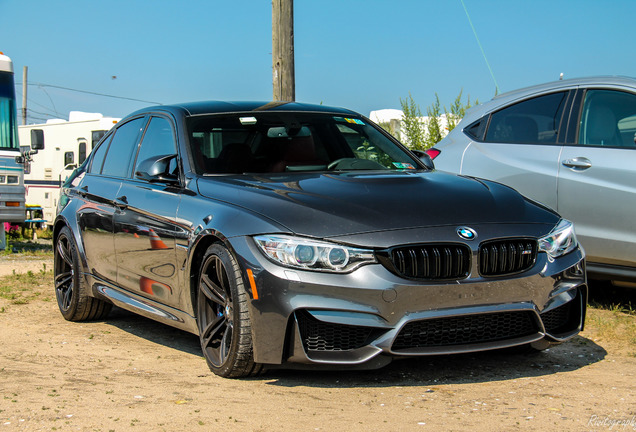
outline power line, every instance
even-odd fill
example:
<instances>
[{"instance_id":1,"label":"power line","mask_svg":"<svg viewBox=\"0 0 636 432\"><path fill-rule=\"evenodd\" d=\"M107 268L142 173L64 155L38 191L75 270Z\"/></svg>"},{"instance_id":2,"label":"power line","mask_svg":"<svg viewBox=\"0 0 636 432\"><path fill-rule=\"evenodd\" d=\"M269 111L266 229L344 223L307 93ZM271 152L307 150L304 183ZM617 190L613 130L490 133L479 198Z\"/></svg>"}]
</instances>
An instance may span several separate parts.
<instances>
[{"instance_id":1,"label":"power line","mask_svg":"<svg viewBox=\"0 0 636 432\"><path fill-rule=\"evenodd\" d=\"M133 101L160 105L164 105L162 103L158 102L139 99L107 94L77 89L70 88L61 86L42 83L28 82L27 85L32 86L47 87L59 89L76 92L88 94L100 96ZM20 85L23 83L15 83Z\"/></svg>"},{"instance_id":2,"label":"power line","mask_svg":"<svg viewBox=\"0 0 636 432\"><path fill-rule=\"evenodd\" d=\"M47 115L47 117L43 117L39 115L34 115L32 111L33 110L27 109L28 117L31 120L46 121L50 119L51 117Z\"/></svg>"},{"instance_id":3,"label":"power line","mask_svg":"<svg viewBox=\"0 0 636 432\"><path fill-rule=\"evenodd\" d=\"M490 73L495 85L497 94L499 93L499 87L495 78L494 74L490 65L486 57L485 52L479 39L475 28L470 17L467 9L464 3L464 0L460 0L461 2L469 22L482 54Z\"/></svg>"},{"instance_id":4,"label":"power line","mask_svg":"<svg viewBox=\"0 0 636 432\"><path fill-rule=\"evenodd\" d=\"M59 117L61 116L45 112L37 111L30 108L28 108L26 112L38 114L39 115L46 116L49 118L54 118Z\"/></svg>"},{"instance_id":5,"label":"power line","mask_svg":"<svg viewBox=\"0 0 636 432\"><path fill-rule=\"evenodd\" d=\"M45 114L52 116L58 116L58 117L62 116L62 114L46 106L41 104L29 97L27 99L29 103L29 104L33 104L38 106L42 108L43 109L50 111L49 112Z\"/></svg>"},{"instance_id":6,"label":"power line","mask_svg":"<svg viewBox=\"0 0 636 432\"><path fill-rule=\"evenodd\" d=\"M47 91L41 86L38 87L46 94L46 95L49 99L53 108L54 112L57 113L57 110L55 105L52 99Z\"/></svg>"},{"instance_id":7,"label":"power line","mask_svg":"<svg viewBox=\"0 0 636 432\"><path fill-rule=\"evenodd\" d=\"M32 98L31 97L27 97L27 101L29 102L29 105L36 105L40 107L45 110L50 111L47 113L40 113L46 115L47 115L51 117L60 117L64 116L55 109L55 105L53 103L53 109L38 102ZM52 104L52 102L51 98L49 94L45 92L51 101ZM21 83L17 83L15 84L22 85L22 83ZM41 88L41 90L43 90L44 91L45 90Z\"/></svg>"}]
</instances>

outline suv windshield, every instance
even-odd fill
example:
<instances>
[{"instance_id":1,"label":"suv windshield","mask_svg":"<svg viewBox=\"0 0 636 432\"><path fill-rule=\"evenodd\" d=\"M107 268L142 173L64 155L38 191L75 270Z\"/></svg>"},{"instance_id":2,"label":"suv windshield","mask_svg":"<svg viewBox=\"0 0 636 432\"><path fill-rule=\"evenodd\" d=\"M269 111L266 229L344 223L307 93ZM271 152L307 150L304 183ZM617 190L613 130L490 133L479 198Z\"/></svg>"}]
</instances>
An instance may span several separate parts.
<instances>
[{"instance_id":1,"label":"suv windshield","mask_svg":"<svg viewBox=\"0 0 636 432\"><path fill-rule=\"evenodd\" d=\"M415 170L423 168L409 153L389 139L380 131L360 118L326 114L285 112L271 113L196 116L189 119L190 144L197 172L201 174L244 173L270 173L298 171L354 170Z\"/></svg>"}]
</instances>

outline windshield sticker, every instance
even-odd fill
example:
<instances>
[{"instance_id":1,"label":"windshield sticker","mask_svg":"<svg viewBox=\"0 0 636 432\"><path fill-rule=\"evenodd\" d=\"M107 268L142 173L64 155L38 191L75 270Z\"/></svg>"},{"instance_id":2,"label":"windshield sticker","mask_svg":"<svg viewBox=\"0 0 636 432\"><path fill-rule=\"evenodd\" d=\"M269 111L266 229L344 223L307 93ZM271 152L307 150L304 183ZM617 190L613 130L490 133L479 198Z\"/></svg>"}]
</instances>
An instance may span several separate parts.
<instances>
[{"instance_id":1,"label":"windshield sticker","mask_svg":"<svg viewBox=\"0 0 636 432\"><path fill-rule=\"evenodd\" d=\"M361 120L357 119L349 118L338 117L334 117L334 120L337 122L346 122L351 124L366 125L366 123Z\"/></svg>"},{"instance_id":2,"label":"windshield sticker","mask_svg":"<svg viewBox=\"0 0 636 432\"><path fill-rule=\"evenodd\" d=\"M363 125L365 125L366 124L362 121L358 119L345 118L345 122L346 121L349 123Z\"/></svg>"},{"instance_id":3,"label":"windshield sticker","mask_svg":"<svg viewBox=\"0 0 636 432\"><path fill-rule=\"evenodd\" d=\"M397 162L393 162L393 164L396 168L401 169L415 169L415 168L412 164L408 163Z\"/></svg>"}]
</instances>

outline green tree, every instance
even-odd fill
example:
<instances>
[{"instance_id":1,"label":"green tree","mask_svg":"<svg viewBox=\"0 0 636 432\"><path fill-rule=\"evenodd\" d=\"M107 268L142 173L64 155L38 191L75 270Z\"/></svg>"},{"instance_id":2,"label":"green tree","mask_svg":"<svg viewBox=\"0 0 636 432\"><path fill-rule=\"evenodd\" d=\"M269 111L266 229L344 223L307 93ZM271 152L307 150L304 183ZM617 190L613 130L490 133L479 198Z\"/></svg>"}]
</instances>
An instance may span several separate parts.
<instances>
[{"instance_id":1,"label":"green tree","mask_svg":"<svg viewBox=\"0 0 636 432\"><path fill-rule=\"evenodd\" d=\"M390 122L378 122L377 124L383 129L387 132L391 134L393 133L391 129L391 125Z\"/></svg>"},{"instance_id":2,"label":"green tree","mask_svg":"<svg viewBox=\"0 0 636 432\"><path fill-rule=\"evenodd\" d=\"M462 97L463 89L462 89L459 94L454 101L450 106L450 109L446 109L444 105L444 112L446 117L447 123L447 128L448 132L455 128L459 122L464 116L467 109L471 107L470 95L467 96L467 101L465 105L462 101ZM475 104L476 105L479 103L476 99Z\"/></svg>"},{"instance_id":3,"label":"green tree","mask_svg":"<svg viewBox=\"0 0 636 432\"><path fill-rule=\"evenodd\" d=\"M427 131L424 150L432 147L443 138L442 135L442 130L440 118L441 116L441 107L438 94L436 92L435 97L435 102L428 107L427 108L427 114L426 131Z\"/></svg>"},{"instance_id":4,"label":"green tree","mask_svg":"<svg viewBox=\"0 0 636 432\"><path fill-rule=\"evenodd\" d=\"M427 148L426 143L425 130L422 121L422 113L418 104L416 104L410 92L408 98L404 99L400 98L400 102L403 113L402 118L402 131L404 136L405 144L412 149L423 150Z\"/></svg>"},{"instance_id":5,"label":"green tree","mask_svg":"<svg viewBox=\"0 0 636 432\"><path fill-rule=\"evenodd\" d=\"M438 94L435 92L435 100L430 106L426 108L427 118L424 122L422 116L422 112L419 106L414 100L410 92L408 98L400 101L403 113L402 120L402 130L405 143L409 148L419 150L425 150L432 147L440 141L445 134L442 125L442 109ZM464 116L467 109L472 107L469 95L465 104L462 100L463 91L462 89L448 110L445 105L443 109L446 120L446 128L449 133L454 128ZM480 103L476 100L474 104Z\"/></svg>"}]
</instances>

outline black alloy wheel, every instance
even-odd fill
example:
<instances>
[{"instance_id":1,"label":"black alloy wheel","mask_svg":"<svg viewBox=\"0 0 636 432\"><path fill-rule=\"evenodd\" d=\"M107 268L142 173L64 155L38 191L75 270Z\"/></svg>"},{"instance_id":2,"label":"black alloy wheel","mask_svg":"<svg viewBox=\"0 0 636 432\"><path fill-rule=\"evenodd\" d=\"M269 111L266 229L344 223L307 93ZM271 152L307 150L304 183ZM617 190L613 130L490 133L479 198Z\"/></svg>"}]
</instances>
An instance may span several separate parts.
<instances>
[{"instance_id":1,"label":"black alloy wheel","mask_svg":"<svg viewBox=\"0 0 636 432\"><path fill-rule=\"evenodd\" d=\"M92 297L88 293L85 278L81 275L78 251L71 231L68 227L64 227L57 236L54 247L54 279L56 298L60 311L65 319L71 321L81 321L106 318L113 305L108 302Z\"/></svg>"},{"instance_id":2,"label":"black alloy wheel","mask_svg":"<svg viewBox=\"0 0 636 432\"><path fill-rule=\"evenodd\" d=\"M253 357L250 320L247 305L248 298L239 267L234 258L222 244L213 244L206 252L203 258L198 282L197 319L202 350L210 369L219 376L235 378L259 374L262 366L254 362Z\"/></svg>"}]
</instances>

